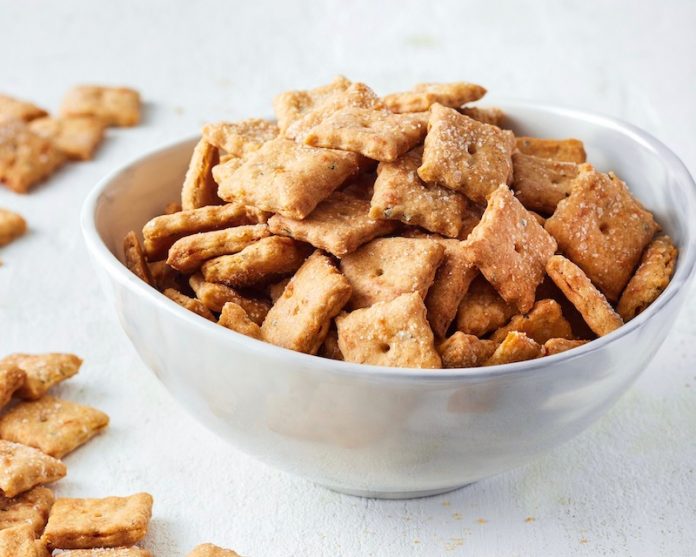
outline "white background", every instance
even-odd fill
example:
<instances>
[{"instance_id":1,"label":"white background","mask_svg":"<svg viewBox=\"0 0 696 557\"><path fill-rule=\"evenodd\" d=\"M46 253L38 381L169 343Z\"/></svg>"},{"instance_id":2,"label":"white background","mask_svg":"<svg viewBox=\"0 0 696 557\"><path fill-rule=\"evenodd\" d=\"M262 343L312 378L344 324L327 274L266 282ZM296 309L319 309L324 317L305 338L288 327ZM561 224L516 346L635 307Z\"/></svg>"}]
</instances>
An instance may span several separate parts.
<instances>
[{"instance_id":1,"label":"white background","mask_svg":"<svg viewBox=\"0 0 696 557\"><path fill-rule=\"evenodd\" d=\"M102 496L148 490L155 496L155 516L145 544L159 556L183 556L196 542L213 541L249 556L476 555L494 556L579 555L687 556L696 554L696 342L696 301L686 307L669 338L640 380L609 414L579 438L525 467L444 496L404 502L373 501L338 495L263 466L222 443L184 414L139 360L103 299L86 257L78 226L79 207L88 190L108 171L156 145L193 133L207 120L269 114L272 94L284 89L319 85L338 73L370 83L379 93L405 88L420 80L467 80L482 83L500 97L541 100L609 113L645 128L672 147L696 171L696 2L652 2L394 2L360 1L310 2L74 1L0 0L0 90L56 109L66 88L82 82L125 84L139 88L147 103L142 127L112 131L95 161L66 167L54 179L25 198L0 190L0 205L23 212L30 222L31 234L0 252L0 351L76 351L87 360L80 375L58 390L61 395L102 408L113 417L110 431L66 459L70 475L56 487L59 495Z\"/></svg>"}]
</instances>

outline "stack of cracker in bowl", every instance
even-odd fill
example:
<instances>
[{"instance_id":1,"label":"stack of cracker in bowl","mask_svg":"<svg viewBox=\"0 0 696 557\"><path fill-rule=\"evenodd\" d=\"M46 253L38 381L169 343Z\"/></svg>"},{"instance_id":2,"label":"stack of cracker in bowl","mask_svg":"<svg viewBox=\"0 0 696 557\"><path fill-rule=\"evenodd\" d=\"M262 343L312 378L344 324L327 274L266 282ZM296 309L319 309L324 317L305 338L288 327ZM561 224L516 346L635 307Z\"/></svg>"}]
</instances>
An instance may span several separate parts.
<instances>
[{"instance_id":1,"label":"stack of cracker in bowl","mask_svg":"<svg viewBox=\"0 0 696 557\"><path fill-rule=\"evenodd\" d=\"M315 90L284 92L274 100L277 122L256 119L206 124L184 180L181 198L143 226L142 242L134 231L124 239L125 263L138 276L187 309L236 332L300 352L357 363L406 368L460 368L504 364L556 354L611 332L646 308L668 285L678 254L673 242L617 176L600 172L588 163L580 140L515 137L500 110L472 105L486 94L484 87L469 83L421 84L406 92L379 97L367 85L340 78Z\"/></svg>"}]
</instances>

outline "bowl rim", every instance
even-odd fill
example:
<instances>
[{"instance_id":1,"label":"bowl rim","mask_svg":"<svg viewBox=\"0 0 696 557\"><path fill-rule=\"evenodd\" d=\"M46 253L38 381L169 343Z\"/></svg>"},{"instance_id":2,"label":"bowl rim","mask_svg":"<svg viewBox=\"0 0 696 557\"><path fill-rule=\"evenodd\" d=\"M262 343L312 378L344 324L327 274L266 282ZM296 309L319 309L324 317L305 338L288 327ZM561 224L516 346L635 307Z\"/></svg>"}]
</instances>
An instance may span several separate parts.
<instances>
[{"instance_id":1,"label":"bowl rim","mask_svg":"<svg viewBox=\"0 0 696 557\"><path fill-rule=\"evenodd\" d=\"M84 240L90 252L112 279L149 300L177 318L185 320L189 325L228 340L230 334L236 335L238 344L253 352L264 352L279 359L285 358L289 362L334 374L363 376L369 378L439 381L485 380L510 375L520 376L545 371L559 363L578 359L602 349L609 344L632 332L665 307L681 288L686 287L693 274L696 261L696 235L689 221L685 222L687 233L679 252L677 268L668 286L648 308L629 322L611 333L568 351L538 359L485 367L433 369L427 368L399 368L356 363L329 359L298 352L249 337L222 327L183 308L137 277L112 253L97 230L96 211L101 196L114 179L129 169L163 152L200 139L197 134L161 144L119 166L98 181L84 200L80 216L81 228ZM689 209L684 214L696 212L696 183L684 164L674 152L649 133L634 125L608 115L544 102L491 98L505 111L512 109L531 109L566 117L578 119L622 133L652 152L668 167L677 174L676 184L686 193Z\"/></svg>"}]
</instances>

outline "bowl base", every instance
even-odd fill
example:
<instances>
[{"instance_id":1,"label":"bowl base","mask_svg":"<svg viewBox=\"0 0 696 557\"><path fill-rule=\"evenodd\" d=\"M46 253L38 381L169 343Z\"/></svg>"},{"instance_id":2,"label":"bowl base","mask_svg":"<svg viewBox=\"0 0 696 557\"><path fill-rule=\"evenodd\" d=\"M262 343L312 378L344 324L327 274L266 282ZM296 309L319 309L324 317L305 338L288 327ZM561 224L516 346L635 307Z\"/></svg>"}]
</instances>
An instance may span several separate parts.
<instances>
[{"instance_id":1,"label":"bowl base","mask_svg":"<svg viewBox=\"0 0 696 557\"><path fill-rule=\"evenodd\" d=\"M466 487L469 483L442 488L426 490L406 491L378 491L354 489L327 485L319 483L318 485L335 492L347 495L366 498L385 499L397 500L421 498L440 495Z\"/></svg>"}]
</instances>

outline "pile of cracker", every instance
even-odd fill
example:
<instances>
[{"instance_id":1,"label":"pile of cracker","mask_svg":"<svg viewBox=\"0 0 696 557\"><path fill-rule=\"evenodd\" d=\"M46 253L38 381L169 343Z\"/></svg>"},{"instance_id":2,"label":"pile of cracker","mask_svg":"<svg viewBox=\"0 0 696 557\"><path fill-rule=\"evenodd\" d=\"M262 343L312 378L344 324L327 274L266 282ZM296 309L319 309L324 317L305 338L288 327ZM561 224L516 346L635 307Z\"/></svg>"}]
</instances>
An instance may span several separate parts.
<instances>
[{"instance_id":1,"label":"pile of cracker","mask_svg":"<svg viewBox=\"0 0 696 557\"><path fill-rule=\"evenodd\" d=\"M35 185L54 173L68 160L90 160L101 142L108 126L135 126L140 120L140 97L138 92L128 88L81 85L71 89L64 98L59 116L50 116L47 111L31 102L0 94L0 181L11 190L20 193L26 193Z\"/></svg>"},{"instance_id":2,"label":"pile of cracker","mask_svg":"<svg viewBox=\"0 0 696 557\"><path fill-rule=\"evenodd\" d=\"M485 88L471 83L425 83L405 92L379 97L367 85L342 78L312 90L284 92L274 99L277 122L256 119L206 124L184 180L180 203L173 202L142 228L142 240L132 231L124 241L124 258L130 270L185 308L234 331L293 350L351 362L406 368L459 368L510 363L559 353L611 332L646 308L668 285L678 252L650 213L631 194L625 183L612 173L602 173L586 162L585 148L580 140L519 137L506 128L503 111L471 104L484 97Z\"/></svg>"}]
</instances>

